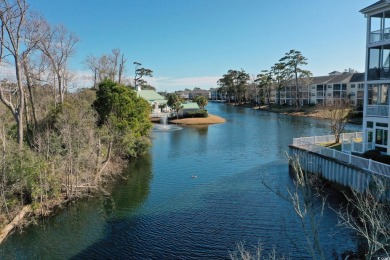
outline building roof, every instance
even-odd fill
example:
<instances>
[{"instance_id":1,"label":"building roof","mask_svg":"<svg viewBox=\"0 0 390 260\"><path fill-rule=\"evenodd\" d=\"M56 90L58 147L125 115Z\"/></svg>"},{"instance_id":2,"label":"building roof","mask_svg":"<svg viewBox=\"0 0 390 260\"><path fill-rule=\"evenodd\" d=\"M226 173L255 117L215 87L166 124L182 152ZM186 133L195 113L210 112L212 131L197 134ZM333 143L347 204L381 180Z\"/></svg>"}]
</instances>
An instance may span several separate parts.
<instances>
[{"instance_id":1,"label":"building roof","mask_svg":"<svg viewBox=\"0 0 390 260\"><path fill-rule=\"evenodd\" d=\"M181 108L186 109L200 109L197 103L193 102L189 102L187 103L183 103L182 105L183 107Z\"/></svg>"},{"instance_id":2,"label":"building roof","mask_svg":"<svg viewBox=\"0 0 390 260\"><path fill-rule=\"evenodd\" d=\"M342 73L344 74L334 76L334 77L327 82L328 83L346 83L350 82L350 80L353 74L347 73Z\"/></svg>"},{"instance_id":3,"label":"building roof","mask_svg":"<svg viewBox=\"0 0 390 260\"><path fill-rule=\"evenodd\" d=\"M354 73L351 78L350 82L364 82L365 77L365 73Z\"/></svg>"},{"instance_id":4,"label":"building roof","mask_svg":"<svg viewBox=\"0 0 390 260\"><path fill-rule=\"evenodd\" d=\"M364 82L364 79L365 73L350 73L346 72L339 75L334 75L322 76L312 77L311 80L310 84L318 85L323 84L334 84L345 83L360 82Z\"/></svg>"},{"instance_id":5,"label":"building roof","mask_svg":"<svg viewBox=\"0 0 390 260\"><path fill-rule=\"evenodd\" d=\"M382 0L378 1L373 4L366 7L359 11L362 12L360 13L366 14L370 12L374 11L381 8L390 7L390 1L388 0Z\"/></svg>"},{"instance_id":6,"label":"building roof","mask_svg":"<svg viewBox=\"0 0 390 260\"><path fill-rule=\"evenodd\" d=\"M148 101L150 103L157 102L161 104L166 104L167 102L167 100L162 96L155 91L153 90L140 90L142 91L137 91L137 96L141 97Z\"/></svg>"},{"instance_id":7,"label":"building roof","mask_svg":"<svg viewBox=\"0 0 390 260\"><path fill-rule=\"evenodd\" d=\"M324 84L328 83L331 79L335 77L334 75L330 75L328 76L322 76L312 77L312 84Z\"/></svg>"}]
</instances>

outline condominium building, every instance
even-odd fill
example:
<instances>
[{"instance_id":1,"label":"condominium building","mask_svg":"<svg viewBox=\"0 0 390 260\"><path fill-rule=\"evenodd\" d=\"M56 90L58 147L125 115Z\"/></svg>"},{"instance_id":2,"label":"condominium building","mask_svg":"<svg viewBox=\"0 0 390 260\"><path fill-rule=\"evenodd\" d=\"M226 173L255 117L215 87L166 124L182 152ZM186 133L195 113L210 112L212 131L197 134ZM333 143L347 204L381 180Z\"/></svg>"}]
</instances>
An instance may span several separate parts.
<instances>
[{"instance_id":1,"label":"condominium building","mask_svg":"<svg viewBox=\"0 0 390 260\"><path fill-rule=\"evenodd\" d=\"M390 155L390 140L388 134L390 130L389 107L389 97L390 75L389 71L390 63L390 0L381 0L359 11L364 14L367 20L366 43L366 62L364 111L363 126L363 151L375 149Z\"/></svg>"},{"instance_id":2,"label":"condominium building","mask_svg":"<svg viewBox=\"0 0 390 260\"><path fill-rule=\"evenodd\" d=\"M311 77L299 87L299 98L302 105L313 104L311 105L320 104L338 103L342 100L348 100L352 106L363 107L364 83L364 73L357 73L351 70L343 73L335 71L326 76ZM287 84L279 90L281 91L273 90L271 96L271 102L276 103L278 102L278 97L280 94L280 104L294 105L296 101L296 89L294 85Z\"/></svg>"}]
</instances>

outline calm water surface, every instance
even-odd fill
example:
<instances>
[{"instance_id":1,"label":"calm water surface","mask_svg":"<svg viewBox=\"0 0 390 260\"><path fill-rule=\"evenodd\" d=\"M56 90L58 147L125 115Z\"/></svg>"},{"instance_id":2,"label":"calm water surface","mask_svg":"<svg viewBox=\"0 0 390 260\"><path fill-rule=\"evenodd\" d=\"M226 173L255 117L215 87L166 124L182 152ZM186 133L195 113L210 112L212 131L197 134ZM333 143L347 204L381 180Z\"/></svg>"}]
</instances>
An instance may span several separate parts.
<instances>
[{"instance_id":1,"label":"calm water surface","mask_svg":"<svg viewBox=\"0 0 390 260\"><path fill-rule=\"evenodd\" d=\"M82 201L70 206L56 217L44 220L37 225L26 229L24 233L11 235L0 248L0 258L5 259L29 259L33 258L48 259L106 259L227 259L237 242L244 241L248 247L261 242L266 253L276 245L277 251L294 258L307 258L307 254L293 245L291 239L298 245L304 245L300 225L290 205L263 186L262 181L283 189L292 183L288 170L285 153L293 137L329 134L325 123L317 120L276 114L219 104L208 104L209 113L224 117L228 121L224 124L201 127L185 127L177 131L153 133L153 145L148 155L130 162L128 168L123 174L124 178L112 187L114 193L109 197L103 196ZM334 252L340 253L346 250L354 250L354 236L347 231L336 228L337 219L333 212L327 209L320 225L322 243L329 259ZM330 196L328 202L336 208L340 201L335 197ZM355 131L361 129L350 125L348 130Z\"/></svg>"}]
</instances>

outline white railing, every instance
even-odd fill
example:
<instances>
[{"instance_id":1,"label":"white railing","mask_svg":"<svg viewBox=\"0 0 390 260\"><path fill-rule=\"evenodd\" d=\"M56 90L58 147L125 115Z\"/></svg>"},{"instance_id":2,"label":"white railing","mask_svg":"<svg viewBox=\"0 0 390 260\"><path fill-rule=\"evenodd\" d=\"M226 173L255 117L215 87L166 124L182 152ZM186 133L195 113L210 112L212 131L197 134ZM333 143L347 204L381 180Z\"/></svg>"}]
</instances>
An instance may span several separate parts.
<instances>
[{"instance_id":1,"label":"white railing","mask_svg":"<svg viewBox=\"0 0 390 260\"><path fill-rule=\"evenodd\" d=\"M306 144L311 144L330 143L334 143L335 141L335 136L333 135L328 135L324 136L317 136L307 137L293 138L293 145ZM362 133L360 132L357 132L353 133L344 133L339 135L339 139L341 142L345 141L349 141L352 139L357 139L362 138Z\"/></svg>"},{"instance_id":2,"label":"white railing","mask_svg":"<svg viewBox=\"0 0 390 260\"><path fill-rule=\"evenodd\" d=\"M331 158L335 159L362 169L364 169L383 176L390 177L390 165L385 164L368 159L357 156L344 152L339 151L318 145L319 142L316 143L316 140L327 140L327 138L331 139L330 136L323 136L319 137L315 136L316 137L309 137L293 138L293 146L299 148ZM361 136L361 132L356 132L358 133L350 133L350 137L354 134L354 136ZM341 141L343 137L341 134L340 139ZM359 137L353 137L356 138L361 138ZM347 137L347 135L344 136Z\"/></svg>"},{"instance_id":3,"label":"white railing","mask_svg":"<svg viewBox=\"0 0 390 260\"><path fill-rule=\"evenodd\" d=\"M386 28L382 30L378 30L370 32L370 43L373 43L381 41L388 40L390 39L390 33L389 28Z\"/></svg>"}]
</instances>

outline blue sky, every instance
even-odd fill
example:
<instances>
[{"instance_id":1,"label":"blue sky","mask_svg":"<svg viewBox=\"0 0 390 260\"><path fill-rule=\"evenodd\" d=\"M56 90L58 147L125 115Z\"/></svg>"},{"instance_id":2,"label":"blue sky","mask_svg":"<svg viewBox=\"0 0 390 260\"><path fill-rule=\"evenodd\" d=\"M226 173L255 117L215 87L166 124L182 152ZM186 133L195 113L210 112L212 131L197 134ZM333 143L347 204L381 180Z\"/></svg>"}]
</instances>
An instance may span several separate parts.
<instances>
[{"instance_id":1,"label":"blue sky","mask_svg":"<svg viewBox=\"0 0 390 260\"><path fill-rule=\"evenodd\" d=\"M148 81L160 91L172 91L180 89L199 87L204 88L217 87L216 81L230 69L243 69L251 75L257 75L261 70L268 69L291 49L300 50L308 60L306 68L316 76L324 75L335 70L342 71L351 67L363 73L364 69L366 20L359 11L376 0L299 0L295 1L255 0L111 0L29 0L31 7L43 14L51 24L62 24L81 38L70 64L71 69L85 74L86 69L82 63L87 55L99 56L110 51L114 48L120 48L128 60L126 76L133 77L133 61L138 61L154 71L154 77Z\"/></svg>"}]
</instances>

